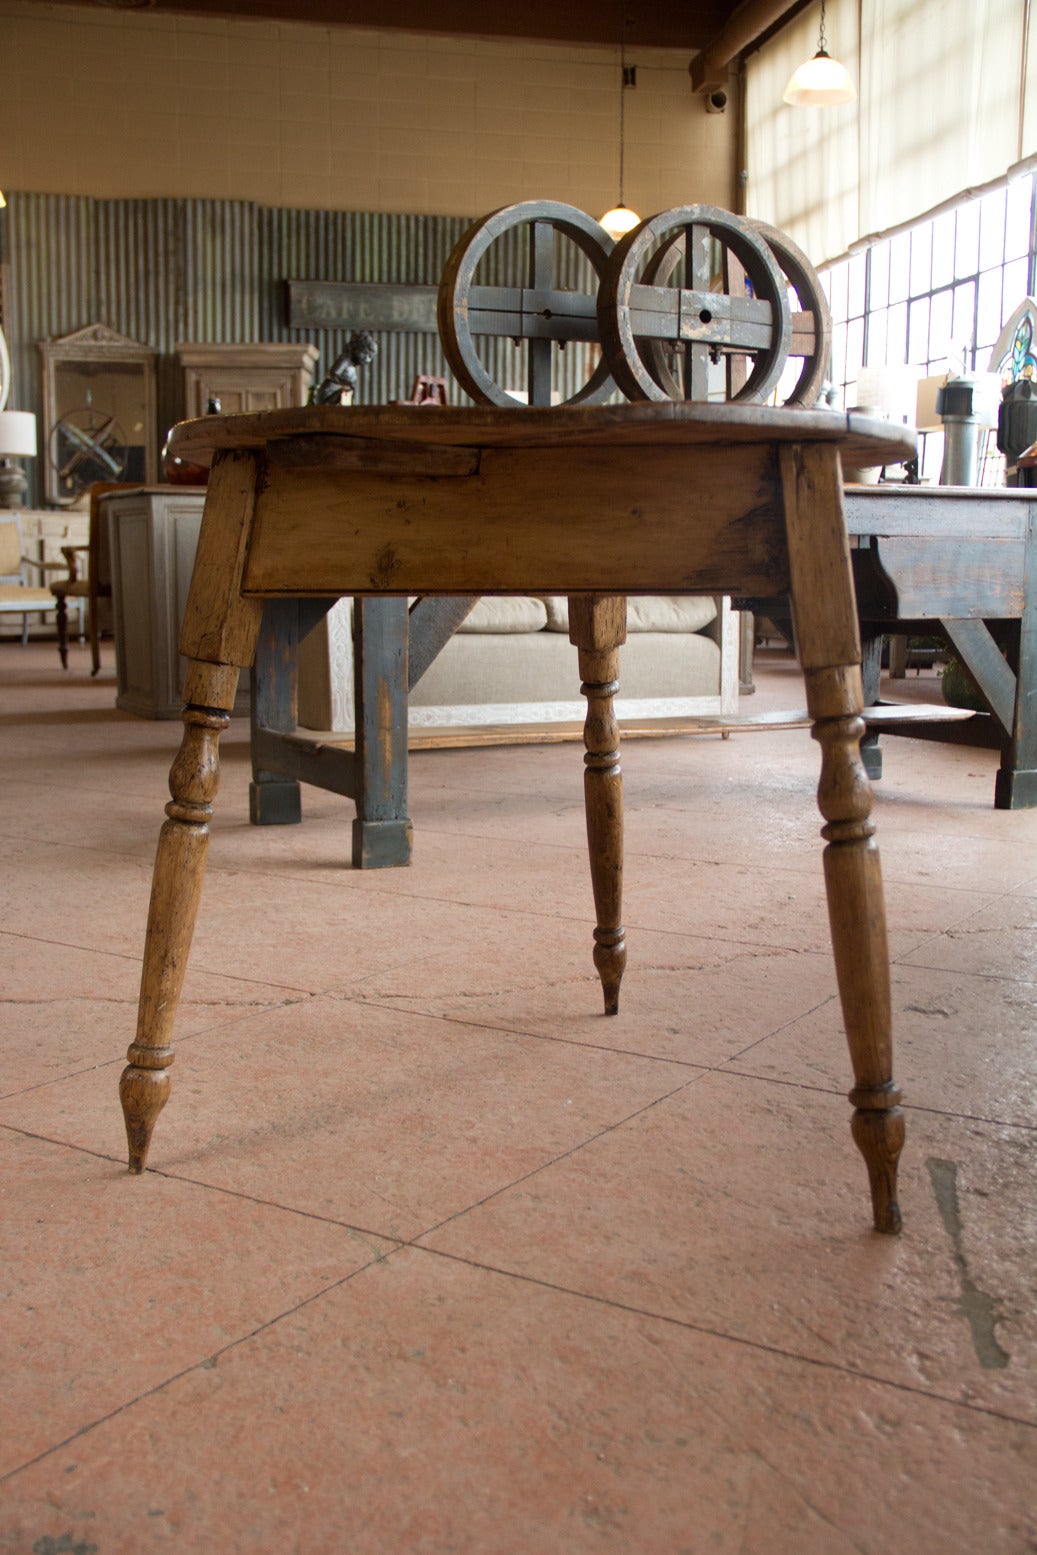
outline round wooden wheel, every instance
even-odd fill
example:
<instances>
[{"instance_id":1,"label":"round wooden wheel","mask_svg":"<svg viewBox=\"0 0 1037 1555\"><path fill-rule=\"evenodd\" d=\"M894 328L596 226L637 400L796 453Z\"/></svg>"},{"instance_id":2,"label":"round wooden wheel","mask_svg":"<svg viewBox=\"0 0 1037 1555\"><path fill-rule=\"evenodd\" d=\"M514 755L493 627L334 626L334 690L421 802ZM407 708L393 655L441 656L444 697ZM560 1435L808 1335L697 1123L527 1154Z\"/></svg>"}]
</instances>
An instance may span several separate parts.
<instances>
[{"instance_id":1,"label":"round wooden wheel","mask_svg":"<svg viewBox=\"0 0 1037 1555\"><path fill-rule=\"evenodd\" d=\"M764 400L778 382L790 348L791 323L786 284L770 246L744 219L710 206L686 206L662 212L628 233L613 250L599 293L598 318L605 358L620 389L632 400L703 400L718 397L718 374L710 370L723 364L724 398L743 402ZM719 266L714 259L714 238L721 252ZM682 285L669 284L680 269Z\"/></svg>"},{"instance_id":2,"label":"round wooden wheel","mask_svg":"<svg viewBox=\"0 0 1037 1555\"><path fill-rule=\"evenodd\" d=\"M437 313L440 338L449 363L462 388L477 402L512 408L521 403L492 377L477 348L478 337L495 336L527 341L527 404L544 406L551 404L552 354L554 343L598 343L597 294L562 289L555 281L555 233L560 233L580 250L590 262L600 283L613 244L607 233L590 216L564 203L531 200L504 207L476 223L458 241L447 263L439 287ZM526 229L526 285L519 279L512 285L475 284L476 268L491 248L501 240L521 242L518 229ZM586 383L563 403L596 404L606 400L616 389L603 358L596 363Z\"/></svg>"},{"instance_id":3,"label":"round wooden wheel","mask_svg":"<svg viewBox=\"0 0 1037 1555\"><path fill-rule=\"evenodd\" d=\"M751 225L767 242L796 297L796 303L791 312L792 333L788 356L802 359L802 369L793 389L784 401L785 405L802 405L809 408L817 404L828 369L832 332L831 317L826 298L815 270L801 249L782 231L761 221L753 220Z\"/></svg>"}]
</instances>

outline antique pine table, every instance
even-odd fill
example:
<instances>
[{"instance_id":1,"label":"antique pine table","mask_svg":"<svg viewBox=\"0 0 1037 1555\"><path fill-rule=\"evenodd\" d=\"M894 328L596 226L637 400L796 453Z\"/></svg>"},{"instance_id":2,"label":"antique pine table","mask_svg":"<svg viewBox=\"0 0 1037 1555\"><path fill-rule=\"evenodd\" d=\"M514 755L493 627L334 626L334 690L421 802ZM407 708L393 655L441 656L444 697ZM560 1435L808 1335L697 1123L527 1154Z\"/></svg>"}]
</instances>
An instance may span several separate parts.
<instances>
[{"instance_id":1,"label":"antique pine table","mask_svg":"<svg viewBox=\"0 0 1037 1555\"><path fill-rule=\"evenodd\" d=\"M594 954L608 1013L616 1012L626 953L620 906L623 857L619 734L613 710L628 593L789 594L809 711L822 754L818 796L834 957L854 1077L852 1134L867 1163L876 1228L897 1231L896 1170L904 1132L892 1071L888 955L879 858L870 821L871 791L859 754L862 701L859 636L844 517L840 455L854 465L900 462L914 453L914 434L888 424L830 412L670 403L541 409L308 408L202 418L173 430L171 452L212 468L180 646L187 660L183 739L173 767L153 878L137 1028L120 1085L132 1172L144 1170L154 1124L169 1092L173 1026L200 894L218 774L218 740L232 708L240 670L252 664L265 598L566 593L587 708L584 796L595 907ZM392 731L386 721L385 761L392 760Z\"/></svg>"}]
</instances>

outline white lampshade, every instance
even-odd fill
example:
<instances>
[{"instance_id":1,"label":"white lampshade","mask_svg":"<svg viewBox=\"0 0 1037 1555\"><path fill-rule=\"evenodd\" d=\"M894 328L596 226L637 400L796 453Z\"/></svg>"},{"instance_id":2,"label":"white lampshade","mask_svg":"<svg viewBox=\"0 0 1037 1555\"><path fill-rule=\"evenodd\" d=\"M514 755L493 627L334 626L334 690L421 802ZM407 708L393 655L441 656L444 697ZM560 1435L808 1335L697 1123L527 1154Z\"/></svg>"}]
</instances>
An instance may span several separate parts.
<instances>
[{"instance_id":1,"label":"white lampshade","mask_svg":"<svg viewBox=\"0 0 1037 1555\"><path fill-rule=\"evenodd\" d=\"M36 456L37 452L36 417L33 413L5 410L0 412L0 457L15 457Z\"/></svg>"},{"instance_id":2,"label":"white lampshade","mask_svg":"<svg viewBox=\"0 0 1037 1555\"><path fill-rule=\"evenodd\" d=\"M613 239L617 240L640 224L641 218L621 203L607 212L599 219L599 223Z\"/></svg>"},{"instance_id":3,"label":"white lampshade","mask_svg":"<svg viewBox=\"0 0 1037 1555\"><path fill-rule=\"evenodd\" d=\"M798 67L791 78L783 94L783 101L794 106L826 106L856 101L857 92L849 73L841 63L820 49L815 56Z\"/></svg>"}]
</instances>

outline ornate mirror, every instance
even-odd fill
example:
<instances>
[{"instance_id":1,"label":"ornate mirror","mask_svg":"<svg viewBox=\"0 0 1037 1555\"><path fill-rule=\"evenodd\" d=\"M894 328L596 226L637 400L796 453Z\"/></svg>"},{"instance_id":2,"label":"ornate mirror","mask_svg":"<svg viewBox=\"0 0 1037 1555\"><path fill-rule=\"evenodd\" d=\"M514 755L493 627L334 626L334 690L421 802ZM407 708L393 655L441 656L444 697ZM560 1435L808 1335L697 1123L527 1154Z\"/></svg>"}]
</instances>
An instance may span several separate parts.
<instances>
[{"instance_id":1,"label":"ornate mirror","mask_svg":"<svg viewBox=\"0 0 1037 1555\"><path fill-rule=\"evenodd\" d=\"M42 342L44 430L40 448L46 502L68 507L86 499L87 487L101 479L153 485L157 479L158 454L154 348L131 340L99 322L55 340Z\"/></svg>"}]
</instances>

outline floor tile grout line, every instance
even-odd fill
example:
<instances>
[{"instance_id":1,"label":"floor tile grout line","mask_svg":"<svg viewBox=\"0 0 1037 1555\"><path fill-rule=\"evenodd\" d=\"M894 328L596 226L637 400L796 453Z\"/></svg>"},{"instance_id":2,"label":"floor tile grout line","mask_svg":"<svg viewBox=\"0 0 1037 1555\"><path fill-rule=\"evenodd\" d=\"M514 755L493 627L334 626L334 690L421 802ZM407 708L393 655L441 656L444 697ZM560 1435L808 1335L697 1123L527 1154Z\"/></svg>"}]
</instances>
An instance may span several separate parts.
<instances>
[{"instance_id":1,"label":"floor tile grout line","mask_svg":"<svg viewBox=\"0 0 1037 1555\"><path fill-rule=\"evenodd\" d=\"M155 834L140 838L137 849L112 849L110 842L103 843L85 838L27 836L24 828L8 833L0 821L0 837L65 850L71 848L81 852L102 854L144 865L152 865L160 818L156 822ZM332 883L324 878L315 878L307 865L279 859L273 861L258 859L227 863L219 854L220 829L218 819L212 826L214 850L206 872L214 875L229 871L278 879L288 878L317 887ZM748 874L751 867L742 860L641 850L627 846L626 859L653 863L661 860L710 869L736 870ZM820 844L816 857L804 855L801 868L771 861L755 868L779 879L821 881ZM979 886L932 882L887 874L885 885L900 885L940 891L941 895L990 896L996 894ZM422 835L446 839L459 838L476 843L483 842L489 847L512 841L494 834L483 836L466 829L459 832L445 831L433 825L424 829ZM586 858L586 845L582 838L571 843L537 839L535 845L553 853L573 854L582 859ZM391 890L386 886L385 893L420 900L435 900L462 906L485 906L448 897L426 898L423 894L409 890ZM344 864L328 868L352 878L362 873ZM1023 894L1034 882L1028 880L1012 888L1011 894ZM506 903L498 908L503 911L534 911ZM235 834L240 833L243 824L234 818ZM366 888L370 892L379 892L378 886L373 883ZM522 843L516 838L513 845L520 849ZM365 876L373 876L375 871L364 871ZM343 849L348 845L348 838L343 838Z\"/></svg>"},{"instance_id":2,"label":"floor tile grout line","mask_svg":"<svg viewBox=\"0 0 1037 1555\"><path fill-rule=\"evenodd\" d=\"M408 1244L401 1243L373 1257L346 1275L304 1298L291 1307L259 1324L248 1333L239 1335L200 1360L182 1368L79 1428L68 1436L42 1450L32 1458L0 1475L0 1484L5 1483L146 1400L164 1391L181 1379L212 1365L223 1356L240 1347L319 1300L347 1284L359 1274L387 1260L404 1249Z\"/></svg>"},{"instance_id":3,"label":"floor tile grout line","mask_svg":"<svg viewBox=\"0 0 1037 1555\"><path fill-rule=\"evenodd\" d=\"M340 1218L262 1197L255 1194L173 1170L148 1165L143 1175L185 1185L299 1218L335 1227L363 1237L370 1237L399 1246L409 1245L409 1239L355 1224ZM129 1175L123 1155L114 1156L105 1151L56 1139L5 1123L0 1123L0 1132L12 1133L37 1142L106 1162L122 1169L120 1176Z\"/></svg>"},{"instance_id":4,"label":"floor tile grout line","mask_svg":"<svg viewBox=\"0 0 1037 1555\"><path fill-rule=\"evenodd\" d=\"M551 1158L420 1232L419 1236L429 1235L457 1219L484 1205L623 1126L661 1103L680 1093L707 1076L708 1070L698 1074L615 1122L595 1131L575 1145ZM383 1233L356 1227L351 1223L288 1206L178 1173L165 1168L147 1167L146 1171L167 1180L187 1182L214 1192L279 1209L284 1212L322 1221L411 1246L412 1239L394 1237ZM10 1133L61 1149L69 1150L121 1165L122 1158L112 1156L106 1152L52 1138L20 1126L0 1121L0 1132Z\"/></svg>"},{"instance_id":5,"label":"floor tile grout line","mask_svg":"<svg viewBox=\"0 0 1037 1555\"><path fill-rule=\"evenodd\" d=\"M418 1013L421 1017L521 1038L551 1042L561 1046L661 1063L673 1064L684 1068L722 1074L726 1072L726 1066L774 1038L801 1020L806 1019L835 1000L837 994L833 993L823 997L818 1003L798 1013L720 1062L710 1063L662 1053L654 1053L602 1043L581 1040L550 1032L534 1031L515 1025L500 1024L452 1012L430 1011L413 1011L405 1005L370 997L358 1002L369 1007L412 1016ZM803 1086L836 1095L830 1087ZM769 1080L768 1076L745 1074L747 1078ZM589 978L570 979L592 985Z\"/></svg>"},{"instance_id":6,"label":"floor tile grout line","mask_svg":"<svg viewBox=\"0 0 1037 1555\"><path fill-rule=\"evenodd\" d=\"M643 1052L635 1049L588 1042L546 1032L534 1032L516 1026L500 1025L451 1012L409 1010L404 1006L372 998L357 1000L359 1004L407 1015L411 1015L532 1040L553 1042L557 1045L665 1064L670 1064L697 1071L695 1080L711 1075L744 1078L766 1084L771 1083L825 1096L846 1097L848 1093L839 1088L730 1068L731 1064L836 1000L838 995L832 993L801 1013L794 1016L726 1059L712 1064L665 1054ZM913 1113L923 1113L981 1125L1030 1131L1037 1129L1037 1124L997 1118L901 1101L903 1110ZM354 1002L343 994L343 1002Z\"/></svg>"},{"instance_id":7,"label":"floor tile grout line","mask_svg":"<svg viewBox=\"0 0 1037 1555\"><path fill-rule=\"evenodd\" d=\"M380 1003L398 996L365 994L362 984L354 992L326 986L317 988L254 978L201 964L197 956L192 959L190 971L195 976L207 976L244 985L276 988L301 997L327 997L362 1003ZM770 942L761 942L635 925L633 931L735 948L748 954L814 956L830 960L830 949ZM0 937L9 936L29 943L121 960L141 965L143 955L25 933L0 924ZM908 972L921 970L950 975L953 970L932 962L907 960L946 936L939 931L890 958L890 967ZM1031 986L1035 980L1032 976L969 970L959 975L987 982ZM450 905L470 905L472 911L509 912L513 909L454 903L448 899L421 897L412 900ZM588 918L551 915L559 921L591 925ZM516 910L516 916L543 917L532 910ZM371 977L385 974L380 972L367 975ZM651 966L638 971L652 971Z\"/></svg>"},{"instance_id":8,"label":"floor tile grout line","mask_svg":"<svg viewBox=\"0 0 1037 1555\"><path fill-rule=\"evenodd\" d=\"M901 1100L899 1104L902 1110L907 1113L939 1116L968 1124L975 1123L989 1127L1019 1130L1025 1134L1037 1131L1037 1122L1032 1123L985 1117L978 1114L951 1111L946 1109ZM848 1093L836 1087L808 1083L804 1081L772 1075L762 1075L743 1070L731 1069L722 1066L717 1068L709 1067L710 1074L726 1075L794 1089L813 1094L844 1098Z\"/></svg>"},{"instance_id":9,"label":"floor tile grout line","mask_svg":"<svg viewBox=\"0 0 1037 1555\"><path fill-rule=\"evenodd\" d=\"M322 996L311 995L257 1004L253 1009L245 1009L234 1015L225 1012L214 1025L177 1036L175 1052L178 1056L184 1047L197 1040L212 1037L218 1040L229 1034L242 1022L278 1012L297 1008ZM12 1091L0 1093L0 1104L58 1085L78 1079L87 1074L118 1068L126 1064L126 1056L118 1049L114 1056L80 1068L68 1070ZM0 1001L0 1009L4 1008L4 1001ZM131 1001L117 1001L125 1004ZM0 1120L0 1127L6 1126Z\"/></svg>"},{"instance_id":10,"label":"floor tile grout line","mask_svg":"<svg viewBox=\"0 0 1037 1555\"><path fill-rule=\"evenodd\" d=\"M347 1285L359 1275L408 1251L465 1266L581 1301L585 1301L652 1322L658 1322L714 1340L775 1357L794 1365L804 1365L897 1391L936 1404L941 1404L1037 1431L1037 1421L939 1393L930 1392L890 1378L788 1350L668 1314L656 1312L522 1273L408 1240L397 1243L345 1275L216 1349L200 1360L180 1369L76 1430L0 1476L0 1485L9 1481L184 1378L216 1363L219 1359Z\"/></svg>"},{"instance_id":11,"label":"floor tile grout line","mask_svg":"<svg viewBox=\"0 0 1037 1555\"><path fill-rule=\"evenodd\" d=\"M673 1097L687 1090L707 1077L708 1072L704 1071L633 1111L626 1116L592 1133L579 1143L532 1168L509 1183L487 1194L482 1198L449 1215L420 1233L421 1237L431 1235L476 1210L484 1207L503 1195L538 1176L545 1171L577 1154L582 1150L624 1127Z\"/></svg>"},{"instance_id":12,"label":"floor tile grout line","mask_svg":"<svg viewBox=\"0 0 1037 1555\"><path fill-rule=\"evenodd\" d=\"M688 1330L719 1341L771 1355L795 1364L801 1364L897 1390L919 1398L984 1415L1037 1432L1037 1419L1004 1412L991 1406L923 1389L911 1384L836 1362L791 1351L770 1343L735 1334L671 1314L657 1312L592 1292L575 1289L541 1277L483 1262L478 1259L427 1245L420 1241L404 1243L402 1248L394 1249L392 1256L403 1250L422 1252L506 1278L513 1279L622 1312Z\"/></svg>"},{"instance_id":13,"label":"floor tile grout line","mask_svg":"<svg viewBox=\"0 0 1037 1555\"><path fill-rule=\"evenodd\" d=\"M380 888L373 883L370 887L349 887L363 892L366 900L376 898L451 907L467 912L492 912L523 918L530 917L580 925L591 924L587 914L545 910L544 906L526 907L512 903L490 904L396 889ZM629 932L661 935L681 940L693 939L713 943L789 953L825 954L826 950L804 951L802 945L778 942L745 940L734 934L707 932L690 933L686 930L658 927L629 919L627 925ZM240 864L224 865L215 855L208 863L207 874L209 880L227 872L236 875L258 875L272 880L290 878L297 883L319 890L332 883L324 879L314 880L309 874L267 870ZM927 965L923 962L907 962L906 957L924 953L925 948L946 938L947 930L943 929L922 936L891 961L891 965ZM960 927L984 911L980 904L950 927ZM146 865L151 862L150 855L128 854L118 856ZM68 945L65 947L90 953L97 947ZM40 943L65 944L40 937L24 935L25 939L39 939ZM78 844L85 851L101 852L100 846ZM767 868L767 873L783 873L780 869ZM100 951L103 955L121 953ZM16 932L6 928L0 932Z\"/></svg>"},{"instance_id":14,"label":"floor tile grout line","mask_svg":"<svg viewBox=\"0 0 1037 1555\"><path fill-rule=\"evenodd\" d=\"M6 936L31 944L127 962L141 968L143 963L143 949L137 953L49 938L45 935L29 934L9 926L0 925L0 939ZM328 991L301 988L296 985L274 983L233 972L199 967L192 962L189 971L192 977L203 975L231 983L277 989L286 993L310 997L317 995L322 996ZM135 1000L110 1001L136 1005L139 1001ZM142 914L142 939L144 918Z\"/></svg>"},{"instance_id":15,"label":"floor tile grout line","mask_svg":"<svg viewBox=\"0 0 1037 1555\"><path fill-rule=\"evenodd\" d=\"M428 1236L499 1197L624 1126L705 1078L709 1071L704 1071L612 1123L590 1134L578 1143L554 1156L419 1232L418 1237ZM340 1226L363 1235L375 1236L404 1245L416 1245L416 1238L401 1238L353 1225L349 1222L284 1205L233 1189L195 1179L168 1169L149 1167L147 1171L166 1180L189 1183L206 1190L277 1209L281 1212ZM0 1131L11 1133L62 1149L70 1150L121 1165L122 1159L101 1151L60 1141L24 1128L0 1122Z\"/></svg>"}]
</instances>

